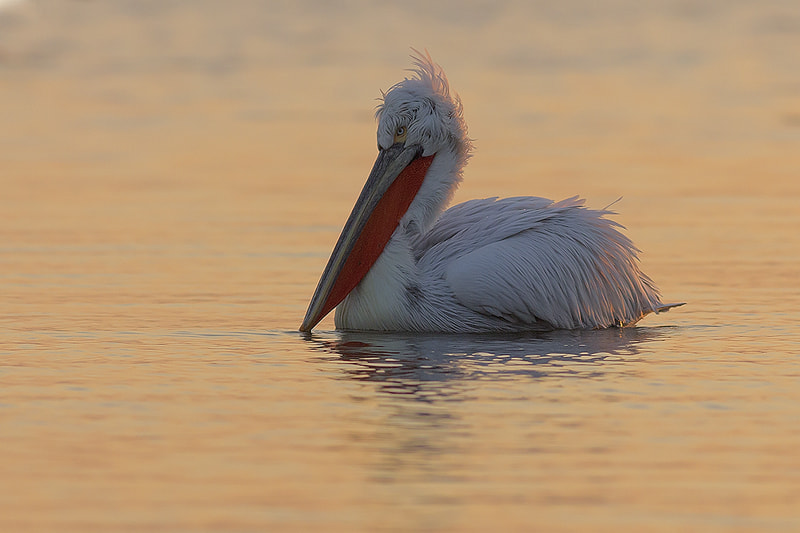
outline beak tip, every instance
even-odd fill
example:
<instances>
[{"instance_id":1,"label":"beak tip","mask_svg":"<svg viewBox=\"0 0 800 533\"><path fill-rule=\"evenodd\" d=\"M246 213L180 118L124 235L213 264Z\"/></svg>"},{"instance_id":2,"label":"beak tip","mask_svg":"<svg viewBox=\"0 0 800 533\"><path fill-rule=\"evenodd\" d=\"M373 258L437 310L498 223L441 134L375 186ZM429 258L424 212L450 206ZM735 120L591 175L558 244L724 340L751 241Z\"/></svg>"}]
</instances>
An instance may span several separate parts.
<instances>
[{"instance_id":1,"label":"beak tip","mask_svg":"<svg viewBox=\"0 0 800 533\"><path fill-rule=\"evenodd\" d=\"M318 324L323 317L319 316L309 316L307 315L304 319L299 329L300 332L307 332L305 333L311 332L314 327Z\"/></svg>"}]
</instances>

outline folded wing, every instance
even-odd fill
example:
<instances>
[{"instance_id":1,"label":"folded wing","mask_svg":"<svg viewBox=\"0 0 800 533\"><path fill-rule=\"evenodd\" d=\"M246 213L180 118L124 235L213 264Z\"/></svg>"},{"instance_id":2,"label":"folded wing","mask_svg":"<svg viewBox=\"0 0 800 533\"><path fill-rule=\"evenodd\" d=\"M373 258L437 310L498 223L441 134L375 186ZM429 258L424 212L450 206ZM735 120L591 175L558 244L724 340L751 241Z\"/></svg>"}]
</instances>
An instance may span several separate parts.
<instances>
[{"instance_id":1,"label":"folded wing","mask_svg":"<svg viewBox=\"0 0 800 533\"><path fill-rule=\"evenodd\" d=\"M554 203L546 199L531 197L519 197L499 200L493 198L466 202L446 211L432 229L416 243L415 250L420 268L445 279L457 301L473 311L515 323L538 324L545 322L556 328L592 328L631 324L661 307L657 290L651 281L638 267L637 250L628 238L618 232L619 224L605 217L609 211L587 209L577 197Z\"/></svg>"}]
</instances>

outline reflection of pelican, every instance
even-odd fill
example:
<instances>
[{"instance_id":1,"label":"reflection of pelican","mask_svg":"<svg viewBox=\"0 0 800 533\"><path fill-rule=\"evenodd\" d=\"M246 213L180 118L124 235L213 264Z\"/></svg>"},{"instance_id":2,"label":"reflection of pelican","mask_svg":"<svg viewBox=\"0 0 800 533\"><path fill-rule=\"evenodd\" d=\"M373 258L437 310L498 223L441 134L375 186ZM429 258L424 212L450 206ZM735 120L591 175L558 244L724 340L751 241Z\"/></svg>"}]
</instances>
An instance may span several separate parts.
<instances>
[{"instance_id":1,"label":"reflection of pelican","mask_svg":"<svg viewBox=\"0 0 800 533\"><path fill-rule=\"evenodd\" d=\"M309 331L337 305L335 321L338 328L360 330L452 332L503 332L606 327L633 324L650 312L664 311L675 305L663 305L651 280L639 270L635 246L615 228L619 225L603 217L610 212L586 209L577 197L555 203L545 199L530 197L472 200L442 212L455 191L471 149L458 97L451 94L443 71L427 56L416 56L416 76L398 83L385 94L378 111L378 158L323 273L300 330Z\"/></svg>"},{"instance_id":2,"label":"reflection of pelican","mask_svg":"<svg viewBox=\"0 0 800 533\"><path fill-rule=\"evenodd\" d=\"M606 373L606 365L622 359L627 360L639 353L640 345L658 340L669 330L662 328L631 328L593 331L557 331L537 334L460 336L429 334L380 334L365 332L342 332L331 338L315 335L311 339L320 351L336 354L338 360L349 363L345 370L348 376L360 380L380 382L383 392L404 395L427 401L446 397L451 399L464 395L464 387L478 379L499 380L564 376L594 378Z\"/></svg>"}]
</instances>

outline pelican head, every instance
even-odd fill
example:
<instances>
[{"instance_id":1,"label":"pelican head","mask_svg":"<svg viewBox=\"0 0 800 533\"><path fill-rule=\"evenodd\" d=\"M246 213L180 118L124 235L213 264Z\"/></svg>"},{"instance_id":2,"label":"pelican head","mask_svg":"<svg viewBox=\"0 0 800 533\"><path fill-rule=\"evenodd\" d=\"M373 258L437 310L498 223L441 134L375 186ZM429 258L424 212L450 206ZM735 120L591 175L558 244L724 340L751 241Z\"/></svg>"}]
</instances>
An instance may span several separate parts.
<instances>
[{"instance_id":1,"label":"pelican head","mask_svg":"<svg viewBox=\"0 0 800 533\"><path fill-rule=\"evenodd\" d=\"M458 96L451 94L447 79L441 67L434 63L429 54L415 53L413 75L394 85L384 94L376 112L378 156L364 187L346 223L317 287L300 330L309 331L354 289L376 261L399 225L423 233L433 224L450 200L461 179L461 172L469 156L471 145Z\"/></svg>"},{"instance_id":2,"label":"pelican head","mask_svg":"<svg viewBox=\"0 0 800 533\"><path fill-rule=\"evenodd\" d=\"M429 55L418 54L414 58L415 69L412 69L414 76L397 83L384 94L376 112L378 123L377 137L379 150L386 149L399 142L409 145L416 145L423 149L422 156L429 156L444 150L465 155L470 151L470 142L467 136L467 128L463 118L460 98L456 95L451 96L448 81L441 67L433 62Z\"/></svg>"}]
</instances>

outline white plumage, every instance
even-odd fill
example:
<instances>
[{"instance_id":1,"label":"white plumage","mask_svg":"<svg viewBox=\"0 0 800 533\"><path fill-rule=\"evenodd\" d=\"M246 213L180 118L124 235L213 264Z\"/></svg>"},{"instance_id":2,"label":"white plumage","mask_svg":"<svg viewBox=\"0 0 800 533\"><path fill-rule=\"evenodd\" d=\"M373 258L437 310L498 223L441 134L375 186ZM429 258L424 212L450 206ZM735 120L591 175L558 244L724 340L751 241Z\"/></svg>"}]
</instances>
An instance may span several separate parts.
<instances>
[{"instance_id":1,"label":"white plumage","mask_svg":"<svg viewBox=\"0 0 800 533\"><path fill-rule=\"evenodd\" d=\"M338 304L327 297L348 268L347 260L365 216L373 216L371 209L386 210L385 205L364 207L387 163L399 152L428 161L429 167L408 209L390 224L388 241L364 276L355 280L335 313L336 328L357 330L440 332L501 332L610 327L634 324L648 313L666 310L678 304L662 305L653 282L638 267L637 248L618 230L619 224L604 217L611 212L587 209L577 197L557 202L535 197L471 200L444 211L460 181L463 168L472 151L458 96L451 95L446 76L427 54L415 56L415 73L386 92L377 113L379 158L322 277L301 330L309 330L327 313L320 302L328 299L328 307ZM406 178L402 169L389 172L392 180L399 171L395 186L398 191Z\"/></svg>"}]
</instances>

